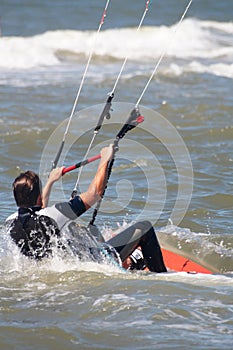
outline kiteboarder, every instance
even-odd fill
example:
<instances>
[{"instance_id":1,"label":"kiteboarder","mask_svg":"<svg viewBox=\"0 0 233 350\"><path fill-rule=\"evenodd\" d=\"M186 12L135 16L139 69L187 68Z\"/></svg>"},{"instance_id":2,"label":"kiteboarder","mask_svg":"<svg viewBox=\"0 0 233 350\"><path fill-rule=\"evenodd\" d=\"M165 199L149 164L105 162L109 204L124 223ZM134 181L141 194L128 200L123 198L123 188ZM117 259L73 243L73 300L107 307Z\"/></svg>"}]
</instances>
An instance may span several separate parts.
<instances>
[{"instance_id":1,"label":"kiteboarder","mask_svg":"<svg viewBox=\"0 0 233 350\"><path fill-rule=\"evenodd\" d=\"M15 200L18 207L18 211L10 216L6 221L7 229L12 239L19 248L21 253L26 256L38 260L52 256L54 251L55 246L63 250L69 248L72 253L82 257L82 252L83 244L79 244L79 240L74 238L80 237L80 233L76 235L77 227L74 221L100 199L106 185L107 177L107 167L113 156L113 144L108 147L104 147L101 151L101 156L97 172L87 191L80 194L71 199L67 202L57 203L52 206L47 206L50 192L53 184L61 178L64 167L56 168L51 171L46 185L41 193L41 182L38 175L31 171L27 171L19 175L15 180L13 184L13 191ZM116 259L119 255L124 267L130 269L140 269L147 267L150 271L159 272L165 272L166 268L164 264L159 244L153 228L149 222L140 222L128 227L105 243L98 242L92 233L93 229L82 229L83 239L88 236L90 256L96 257L104 251ZM64 242L63 232L67 224L73 234ZM135 252L142 251L141 255ZM139 250L135 251L138 246Z\"/></svg>"}]
</instances>

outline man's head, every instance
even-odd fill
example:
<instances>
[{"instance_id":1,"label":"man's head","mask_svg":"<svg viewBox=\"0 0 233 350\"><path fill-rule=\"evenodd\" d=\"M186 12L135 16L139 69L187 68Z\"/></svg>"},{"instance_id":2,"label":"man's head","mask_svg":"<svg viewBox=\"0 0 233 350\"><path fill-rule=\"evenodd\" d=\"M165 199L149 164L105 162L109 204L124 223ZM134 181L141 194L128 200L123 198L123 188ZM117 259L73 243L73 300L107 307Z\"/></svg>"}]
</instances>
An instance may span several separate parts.
<instances>
[{"instance_id":1,"label":"man's head","mask_svg":"<svg viewBox=\"0 0 233 350\"><path fill-rule=\"evenodd\" d=\"M15 180L13 184L13 191L15 199L16 202L18 207L25 207L23 208L31 207L37 204L41 206L41 182L38 175L36 174L32 171L27 171L25 172L20 174Z\"/></svg>"}]
</instances>

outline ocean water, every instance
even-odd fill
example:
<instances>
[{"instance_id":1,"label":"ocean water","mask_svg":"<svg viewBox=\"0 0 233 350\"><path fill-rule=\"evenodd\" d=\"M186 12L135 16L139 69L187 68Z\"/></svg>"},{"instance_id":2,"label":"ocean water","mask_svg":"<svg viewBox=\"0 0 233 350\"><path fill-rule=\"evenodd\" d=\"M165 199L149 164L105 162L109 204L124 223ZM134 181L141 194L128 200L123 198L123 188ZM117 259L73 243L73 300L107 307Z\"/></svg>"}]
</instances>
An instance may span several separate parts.
<instances>
[{"instance_id":1,"label":"ocean water","mask_svg":"<svg viewBox=\"0 0 233 350\"><path fill-rule=\"evenodd\" d=\"M233 113L232 92L233 70L233 4L229 1L194 0L181 24L176 27L188 2L181 0L151 1L141 28L137 30L147 2L140 0L110 0L100 33L97 32L106 2L89 0L83 2L71 0L48 1L2 0L0 4L0 119L1 147L0 182L1 198L0 221L0 296L1 302L0 349L227 349L232 349L233 321L232 289L233 253L232 222L233 212L232 176L233 164ZM39 173L44 183L61 142L91 52L92 56L65 141L65 147L58 165L73 165L83 158L108 95L113 89L125 59L126 63L116 87L109 120L105 120L101 130L95 139L90 155L98 154L102 146L111 143L140 97L139 109L145 120L121 140L108 186L96 223L106 237L125 225L138 220L147 219L153 223L162 246L201 261L216 271L213 275L191 274L171 272L166 274L130 273L107 264L82 263L76 259L58 257L37 264L28 261L20 255L7 236L4 227L5 220L16 208L11 191L11 184L20 171L31 169ZM61 182L55 184L50 203L68 199L77 179L77 170L64 176ZM96 162L83 168L79 184L80 190L85 190L94 174L97 166ZM161 57L163 57L145 93L142 92ZM92 217L91 209L80 220L86 224Z\"/></svg>"}]
</instances>

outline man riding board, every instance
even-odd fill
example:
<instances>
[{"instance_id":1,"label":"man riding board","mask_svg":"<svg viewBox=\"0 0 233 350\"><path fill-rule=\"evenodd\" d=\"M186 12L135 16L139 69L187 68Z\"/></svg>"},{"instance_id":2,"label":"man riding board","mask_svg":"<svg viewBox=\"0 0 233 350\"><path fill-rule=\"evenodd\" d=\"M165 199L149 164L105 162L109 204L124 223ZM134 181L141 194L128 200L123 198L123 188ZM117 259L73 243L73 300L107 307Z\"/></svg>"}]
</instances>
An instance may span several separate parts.
<instances>
[{"instance_id":1,"label":"man riding board","mask_svg":"<svg viewBox=\"0 0 233 350\"><path fill-rule=\"evenodd\" d=\"M53 184L61 178L64 167L58 168L51 171L47 182L42 192L42 186L38 175L31 171L27 171L19 175L15 180L13 184L13 191L15 200L18 207L18 211L10 216L6 221L7 229L12 239L18 246L22 254L28 257L38 260L52 256L54 247L64 250L69 246L73 254L77 255L81 257L82 244L75 240L76 233L74 221L97 202L101 198L107 183L107 174L108 164L111 160L113 156L113 144L108 147L104 147L101 151L101 156L98 168L96 174L87 191L80 194L67 202L56 203L54 206L47 206L50 194ZM130 269L141 269L147 267L150 271L157 272L166 272L160 247L153 228L148 221L143 221L135 224L127 228L106 242L98 242L92 233L91 229L81 230L83 235L88 237L90 245L88 249L92 257L101 253L104 249L107 254L113 255L114 258L119 255L124 267ZM72 233L72 238L64 242L64 236L63 232L68 223Z\"/></svg>"}]
</instances>

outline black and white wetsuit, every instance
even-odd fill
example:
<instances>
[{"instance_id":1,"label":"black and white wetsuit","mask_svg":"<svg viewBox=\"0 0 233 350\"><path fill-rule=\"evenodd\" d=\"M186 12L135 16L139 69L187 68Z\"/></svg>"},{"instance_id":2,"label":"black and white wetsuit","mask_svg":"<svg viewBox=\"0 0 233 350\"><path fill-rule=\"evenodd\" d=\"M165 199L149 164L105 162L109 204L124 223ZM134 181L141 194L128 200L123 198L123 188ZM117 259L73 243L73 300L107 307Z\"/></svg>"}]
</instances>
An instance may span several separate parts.
<instances>
[{"instance_id":1,"label":"black and white wetsuit","mask_svg":"<svg viewBox=\"0 0 233 350\"><path fill-rule=\"evenodd\" d=\"M96 262L103 253L108 256L112 256L116 261L118 253L123 262L139 245L141 247L145 262L150 271L157 272L166 272L160 247L153 227L150 222L146 221L138 222L123 230L105 243L98 242L90 230L81 226L80 231L73 221L86 211L85 205L79 196L67 202L58 203L50 207L42 209L40 207L26 208L19 208L18 212L8 217L6 223L8 231L14 241L18 246L23 254L34 259L41 259L51 255L54 242L56 246L63 249L67 248L62 239L63 232L68 226L69 232L68 245L72 253L78 256L82 259L84 255L88 258L88 253Z\"/></svg>"},{"instance_id":2,"label":"black and white wetsuit","mask_svg":"<svg viewBox=\"0 0 233 350\"><path fill-rule=\"evenodd\" d=\"M50 256L52 252L52 245L56 244L58 247L62 247L61 231L67 223L75 219L86 211L85 205L79 196L78 196L68 202L58 203L52 206L43 209L39 206L35 206L30 208L19 208L17 212L7 218L6 223L7 230L13 240L18 246L24 255L37 259L41 259Z\"/></svg>"}]
</instances>

